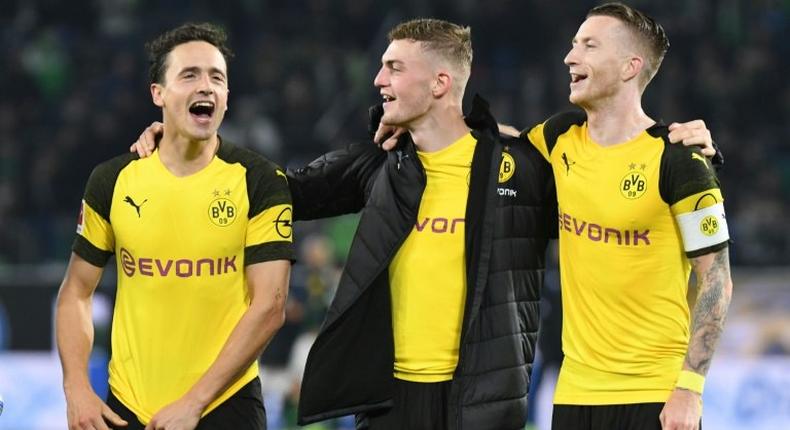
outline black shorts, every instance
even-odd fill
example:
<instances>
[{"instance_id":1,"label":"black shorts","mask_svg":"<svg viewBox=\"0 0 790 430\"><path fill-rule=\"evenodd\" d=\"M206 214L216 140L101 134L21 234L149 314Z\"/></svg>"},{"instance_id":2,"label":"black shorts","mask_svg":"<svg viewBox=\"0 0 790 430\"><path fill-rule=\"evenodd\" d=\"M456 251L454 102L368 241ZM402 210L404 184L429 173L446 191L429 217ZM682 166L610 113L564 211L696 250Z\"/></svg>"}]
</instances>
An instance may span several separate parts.
<instances>
[{"instance_id":1,"label":"black shorts","mask_svg":"<svg viewBox=\"0 0 790 430\"><path fill-rule=\"evenodd\" d=\"M552 430L662 430L659 416L665 403L641 403L639 404L597 405L554 405L552 420ZM699 429L702 430L701 421Z\"/></svg>"},{"instance_id":2,"label":"black shorts","mask_svg":"<svg viewBox=\"0 0 790 430\"><path fill-rule=\"evenodd\" d=\"M432 383L420 383L401 380L396 378L394 384L393 408L385 410L357 415L357 430L447 430L447 408L451 381Z\"/></svg>"},{"instance_id":3,"label":"black shorts","mask_svg":"<svg viewBox=\"0 0 790 430\"><path fill-rule=\"evenodd\" d=\"M256 378L247 384L200 420L195 430L220 430L228 429L251 430L266 430L266 415L264 407L260 379ZM144 430L145 426L137 418L135 414L118 400L110 390L107 401L108 407L130 424L125 427L109 427L121 430Z\"/></svg>"}]
</instances>

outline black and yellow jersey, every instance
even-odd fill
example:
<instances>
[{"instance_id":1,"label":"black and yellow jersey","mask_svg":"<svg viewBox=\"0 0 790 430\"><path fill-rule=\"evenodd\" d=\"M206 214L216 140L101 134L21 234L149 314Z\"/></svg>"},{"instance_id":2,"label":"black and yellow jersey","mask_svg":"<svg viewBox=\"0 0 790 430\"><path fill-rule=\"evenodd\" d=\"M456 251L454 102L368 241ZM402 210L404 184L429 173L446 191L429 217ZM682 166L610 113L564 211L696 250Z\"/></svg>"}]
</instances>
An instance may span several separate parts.
<instances>
[{"instance_id":1,"label":"black and yellow jersey","mask_svg":"<svg viewBox=\"0 0 790 430\"><path fill-rule=\"evenodd\" d=\"M244 267L261 262L293 258L291 224L291 199L284 173L276 165L249 151L221 141L217 154L205 168L187 177L175 177L161 162L158 151L145 160L129 153L96 166L89 179L82 204L73 252L95 266L103 267L113 253L117 263L117 294L112 327L112 354L109 366L109 382L113 393L144 422L148 422L158 410L182 396L209 368L249 305ZM205 410L205 415L258 375L257 362L253 364Z\"/></svg>"},{"instance_id":2,"label":"black and yellow jersey","mask_svg":"<svg viewBox=\"0 0 790 430\"><path fill-rule=\"evenodd\" d=\"M709 161L696 149L668 143L666 126L654 125L628 142L604 147L591 140L584 113L567 113L558 115L528 131L526 136L553 165L559 203L560 259L563 312L563 350L565 355L555 395L555 403L584 405L664 402L674 387L686 353L689 337L689 310L686 296L690 270L689 258L720 250L727 246L728 236L719 184Z\"/></svg>"},{"instance_id":3,"label":"black and yellow jersey","mask_svg":"<svg viewBox=\"0 0 790 430\"><path fill-rule=\"evenodd\" d=\"M451 380L457 364L466 293L465 236L465 218L472 160L477 142L470 132L446 148L435 152L417 152L426 174L426 186L421 199L416 223L390 264L389 270L395 354L394 377L414 382L437 382Z\"/></svg>"}]
</instances>

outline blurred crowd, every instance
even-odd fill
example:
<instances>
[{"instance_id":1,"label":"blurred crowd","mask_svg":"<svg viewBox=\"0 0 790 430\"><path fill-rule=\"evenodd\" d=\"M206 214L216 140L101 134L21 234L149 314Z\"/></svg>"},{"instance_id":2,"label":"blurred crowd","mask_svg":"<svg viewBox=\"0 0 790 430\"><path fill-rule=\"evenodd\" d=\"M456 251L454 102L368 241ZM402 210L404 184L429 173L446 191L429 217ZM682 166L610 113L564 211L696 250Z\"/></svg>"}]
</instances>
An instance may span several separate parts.
<instances>
[{"instance_id":1,"label":"blurred crowd","mask_svg":"<svg viewBox=\"0 0 790 430\"><path fill-rule=\"evenodd\" d=\"M367 137L367 107L380 99L371 83L386 45L386 31L403 19L430 15L472 26L475 60L468 95L478 92L488 98L498 119L522 127L532 126L557 111L567 109L568 73L562 61L575 30L594 1L506 0L406 0L299 0L289 1L227 0L221 4L203 0L83 0L66 3L54 0L4 0L0 20L0 63L3 67L0 95L0 264L60 262L67 258L84 183L95 164L125 151L147 124L162 117L150 101L143 44L162 31L186 21L211 21L225 26L237 55L230 65L231 105L221 133L226 139L253 148L286 167L300 165L325 151ZM790 3L782 0L648 0L628 2L652 14L666 27L672 45L660 73L646 92L646 112L667 122L703 117L724 152L727 163L722 177L734 245L731 256L735 265L782 265L790 262L790 230L782 228L784 215L790 211L790 88L785 81L790 55Z\"/></svg>"}]
</instances>

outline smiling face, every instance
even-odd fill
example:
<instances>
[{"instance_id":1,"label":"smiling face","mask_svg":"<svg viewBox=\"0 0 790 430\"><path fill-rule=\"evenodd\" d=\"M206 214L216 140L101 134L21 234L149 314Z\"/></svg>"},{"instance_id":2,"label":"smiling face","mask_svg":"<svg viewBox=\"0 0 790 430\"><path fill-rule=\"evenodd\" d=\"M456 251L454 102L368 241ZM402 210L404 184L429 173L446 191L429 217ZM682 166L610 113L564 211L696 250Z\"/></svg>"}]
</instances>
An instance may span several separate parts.
<instances>
[{"instance_id":1,"label":"smiling face","mask_svg":"<svg viewBox=\"0 0 790 430\"><path fill-rule=\"evenodd\" d=\"M572 42L572 47L566 56L564 61L569 67L571 79L569 101L581 107L588 107L615 95L630 78L631 74L625 69L630 59L623 46L629 36L622 22L613 17L603 16L590 16L580 27Z\"/></svg>"},{"instance_id":2,"label":"smiling face","mask_svg":"<svg viewBox=\"0 0 790 430\"><path fill-rule=\"evenodd\" d=\"M192 41L175 46L168 55L163 82L151 84L151 91L154 103L163 109L164 123L176 133L194 141L207 140L216 134L227 110L228 90L226 61L220 51L212 44L202 41Z\"/></svg>"},{"instance_id":3,"label":"smiling face","mask_svg":"<svg viewBox=\"0 0 790 430\"><path fill-rule=\"evenodd\" d=\"M394 126L406 126L425 115L431 108L434 96L432 90L432 85L434 81L434 64L421 46L421 42L417 42L405 39L392 41L382 56L382 66L375 78L374 85L379 88L384 101L384 114L381 120L382 124Z\"/></svg>"}]
</instances>

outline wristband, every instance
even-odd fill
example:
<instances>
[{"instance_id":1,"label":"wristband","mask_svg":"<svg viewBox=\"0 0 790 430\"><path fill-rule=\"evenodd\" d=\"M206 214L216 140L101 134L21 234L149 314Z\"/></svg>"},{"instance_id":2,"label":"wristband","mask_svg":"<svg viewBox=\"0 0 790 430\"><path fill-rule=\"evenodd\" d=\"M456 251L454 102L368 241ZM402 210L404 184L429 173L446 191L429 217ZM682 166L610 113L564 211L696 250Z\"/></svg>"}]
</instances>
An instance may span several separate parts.
<instances>
[{"instance_id":1,"label":"wristband","mask_svg":"<svg viewBox=\"0 0 790 430\"><path fill-rule=\"evenodd\" d=\"M686 370L681 370L676 383L675 388L681 388L686 389L697 393L701 395L703 392L705 377L694 372Z\"/></svg>"}]
</instances>

